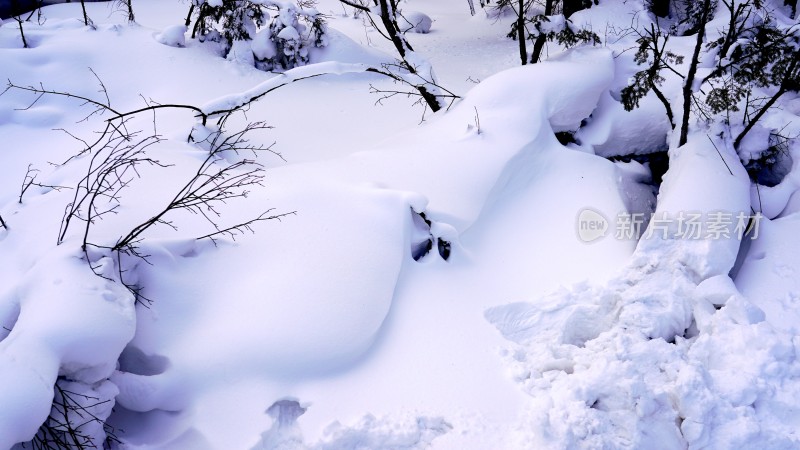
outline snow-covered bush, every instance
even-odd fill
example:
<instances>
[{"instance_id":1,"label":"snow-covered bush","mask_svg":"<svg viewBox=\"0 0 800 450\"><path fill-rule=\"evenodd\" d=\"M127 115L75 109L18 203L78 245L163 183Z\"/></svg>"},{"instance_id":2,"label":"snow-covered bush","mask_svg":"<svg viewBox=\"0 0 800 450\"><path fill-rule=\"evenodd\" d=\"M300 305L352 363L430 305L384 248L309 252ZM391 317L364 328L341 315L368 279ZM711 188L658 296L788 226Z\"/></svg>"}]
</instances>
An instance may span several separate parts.
<instances>
[{"instance_id":1,"label":"snow-covered bush","mask_svg":"<svg viewBox=\"0 0 800 450\"><path fill-rule=\"evenodd\" d=\"M221 51L226 58L253 65L263 70L286 70L307 64L309 60L309 48L314 47L322 47L327 44L325 23L321 14L313 8L297 5L291 2L267 0L193 0L192 11L196 13L192 36L202 41L220 42L223 47Z\"/></svg>"},{"instance_id":2,"label":"snow-covered bush","mask_svg":"<svg viewBox=\"0 0 800 450\"><path fill-rule=\"evenodd\" d=\"M800 33L796 20L761 2L749 0L727 3L720 7L710 0L705 0L695 21L687 25L680 16L663 27L659 21L644 30L632 30L639 35L638 48L633 60L644 68L635 74L620 95L627 111L638 107L639 101L652 90L664 106L672 128L680 131L679 145L686 144L693 110L701 123L718 128L717 132L730 136L736 150L760 153L768 149L770 132L779 132L780 126L776 125L761 134L760 142L743 146L747 137L783 95L800 91L800 58ZM671 35L691 32L690 26L696 28L694 52L684 65L684 56L667 50L667 43ZM669 93L661 93L661 86L670 71L684 78L679 110L673 111ZM743 160L750 159L749 155L743 154Z\"/></svg>"}]
</instances>

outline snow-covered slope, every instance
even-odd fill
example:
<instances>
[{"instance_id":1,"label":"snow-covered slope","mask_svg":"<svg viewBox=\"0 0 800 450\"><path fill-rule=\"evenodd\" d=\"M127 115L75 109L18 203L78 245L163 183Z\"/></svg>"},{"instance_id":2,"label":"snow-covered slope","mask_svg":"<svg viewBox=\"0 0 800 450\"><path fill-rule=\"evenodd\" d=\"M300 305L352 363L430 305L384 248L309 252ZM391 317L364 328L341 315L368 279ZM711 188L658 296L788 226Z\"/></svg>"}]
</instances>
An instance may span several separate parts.
<instances>
[{"instance_id":1,"label":"snow-covered slope","mask_svg":"<svg viewBox=\"0 0 800 450\"><path fill-rule=\"evenodd\" d=\"M266 170L263 184L207 213L222 227L240 223L268 210L281 218L253 224L254 234L194 240L215 230L199 214L177 213L143 234L137 250L147 259L117 258L106 248L82 250L84 224L74 225L58 246L63 217L92 161L90 154L72 158L93 137L110 115L92 116L79 100L12 89L0 96L0 216L7 225L0 230L0 450L31 439L45 420L58 429L52 403L85 405L71 413L92 417L81 430L94 444L133 449L260 449L792 448L798 445L797 293L795 243L797 171L793 166L783 182L763 193L770 206L756 236L739 240L755 197L746 171L728 143L696 131L685 146L669 149L670 166L655 202L649 166L611 161L605 157L665 150L670 132L661 105L651 94L636 111L625 112L615 96L637 67L623 50L635 41L630 35L562 53L553 44L549 61L517 68L516 43L505 38L512 16L470 12L465 1L409 2L404 7L432 17L431 33L407 35L415 50L430 61L440 82L463 97L445 111L424 115L407 100L369 93L398 89L389 79L362 69L393 62L393 47L335 0L322 0L316 8L329 16L328 46L312 52L311 64L280 76L226 60L180 31L189 6L179 1L138 0L136 25L107 3L86 4L97 29L82 26L77 3L47 6L44 24L25 23L30 48L24 50L14 20L0 24L0 78L104 101L101 81L115 110L128 111L156 102L195 105L206 112L232 106L285 81L323 72L328 74L281 86L229 121L228 131L257 120L274 127L251 133L250 142L272 148L254 157ZM146 150L160 165L139 164L114 211L92 222L89 241L109 248L126 232L162 209L197 170L208 152L186 139L205 130L190 110L176 109L138 115L125 125L164 138ZM625 25L642 4L608 1L572 17L575 22ZM715 236L679 240L675 226L685 213L700 213L707 228L718 211L731 216ZM654 206L655 216L641 240L615 235L625 214L648 212ZM138 302L119 280L138 285L148 300ZM587 238L586 216L606 227ZM561 144L555 133L575 132L576 143ZM251 155L227 154L218 164L233 164ZM676 38L676 52L692 48L690 38ZM664 90L678 92L680 79L672 77ZM431 250L417 261L413 256L430 240Z\"/></svg>"}]
</instances>

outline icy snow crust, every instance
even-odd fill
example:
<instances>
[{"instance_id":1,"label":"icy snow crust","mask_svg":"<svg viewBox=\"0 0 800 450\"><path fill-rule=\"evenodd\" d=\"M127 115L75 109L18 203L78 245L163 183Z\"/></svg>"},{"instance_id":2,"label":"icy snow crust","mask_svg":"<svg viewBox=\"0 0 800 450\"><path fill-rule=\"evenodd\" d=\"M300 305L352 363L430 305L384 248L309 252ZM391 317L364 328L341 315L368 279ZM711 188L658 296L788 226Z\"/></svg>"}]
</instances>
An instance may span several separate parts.
<instances>
[{"instance_id":1,"label":"icy snow crust","mask_svg":"<svg viewBox=\"0 0 800 450\"><path fill-rule=\"evenodd\" d=\"M432 34L409 35L418 53L429 58L443 83L468 94L448 111L419 120L419 112L398 101L376 109L366 86L397 87L363 69L391 61L391 46L342 13L337 1L322 1L319 10L332 16L328 47L313 51L311 64L276 76L222 58L183 35L184 3L144 0L135 4L140 25L126 25L103 4L87 4L98 30L81 27L75 3L47 7L48 22L25 31L34 49L22 50L15 22L0 25L0 75L22 84L38 84L90 97L98 95L89 67L101 76L117 109L141 108L140 93L157 101L196 104L208 113L233 107L279 86L249 108L247 117L277 126L257 139L276 146L286 159L259 157L268 168L266 185L220 211L230 224L268 208L297 214L256 226L257 234L215 244L191 239L208 231L192 216L174 217L178 230L154 229L141 244L150 264L139 264L132 273L155 303L143 308L121 285L92 274L81 251L78 232L56 247L55 233L71 192L34 186L18 204L19 183L29 162L39 169L42 184L71 186L84 175L86 157L52 170L46 161L62 162L76 152L73 139L48 130L62 127L85 137L97 130L71 100L47 96L25 111L32 99L15 91L0 97L0 141L5 149L0 173L0 214L9 226L0 237L0 450L30 439L49 414L57 379L63 388L102 401L91 412L115 428L126 449L261 449L796 448L800 443L797 282L798 171L794 166L782 184L759 193L767 218L736 266L739 238L686 240L658 235L635 242L608 237L586 245L576 235L577 214L587 207L609 219L631 208L631 189L640 189L641 167L616 165L603 158L628 147L644 153L663 148L669 129L658 101L648 96L639 110L626 114L612 95L636 69L606 48L572 50L532 66L516 67L514 42L504 40L509 18L470 17L463 2L407 2L436 21ZM749 213L754 200L746 172L729 147L700 134L670 153L670 166L659 194L656 213L674 217L679 211ZM171 168L144 167L125 195L121 212L98 223L93 240L112 243L120 231L145 220L190 175L205 153L185 140L197 120L183 110L159 115L158 131L169 138L149 150ZM629 24L634 3L604 2L573 17L574 22ZM447 262L434 251L415 262L410 249L420 236L420 212L431 221L430 236L452 243ZM581 145L561 146L553 132L577 130ZM98 274L114 274L116 263L107 257L95 262ZM100 446L104 430L94 424L86 430ZM130 126L152 127L151 116L136 119ZM252 47L265 54L271 50L263 41ZM464 73L483 80L473 88Z\"/></svg>"}]
</instances>

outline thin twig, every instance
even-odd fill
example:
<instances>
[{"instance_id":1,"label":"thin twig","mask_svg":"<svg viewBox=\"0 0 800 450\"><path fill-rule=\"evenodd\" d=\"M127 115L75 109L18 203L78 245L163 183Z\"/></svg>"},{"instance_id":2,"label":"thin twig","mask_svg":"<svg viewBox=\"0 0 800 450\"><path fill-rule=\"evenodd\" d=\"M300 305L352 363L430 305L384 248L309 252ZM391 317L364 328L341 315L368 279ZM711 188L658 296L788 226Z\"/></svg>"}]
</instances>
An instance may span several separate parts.
<instances>
[{"instance_id":1,"label":"thin twig","mask_svg":"<svg viewBox=\"0 0 800 450\"><path fill-rule=\"evenodd\" d=\"M707 137L714 147L721 159L732 176L734 175L731 169L728 165L721 153L714 142L713 141L710 136L706 135Z\"/></svg>"}]
</instances>

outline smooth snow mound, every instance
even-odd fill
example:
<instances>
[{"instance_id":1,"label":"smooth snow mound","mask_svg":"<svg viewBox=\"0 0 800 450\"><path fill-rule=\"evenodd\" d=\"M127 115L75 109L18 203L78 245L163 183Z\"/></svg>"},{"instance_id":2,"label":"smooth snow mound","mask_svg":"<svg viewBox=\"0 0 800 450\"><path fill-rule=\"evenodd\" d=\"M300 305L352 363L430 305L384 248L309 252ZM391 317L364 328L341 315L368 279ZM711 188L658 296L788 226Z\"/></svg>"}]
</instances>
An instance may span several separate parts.
<instances>
[{"instance_id":1,"label":"smooth snow mound","mask_svg":"<svg viewBox=\"0 0 800 450\"><path fill-rule=\"evenodd\" d=\"M185 34L188 30L187 26L183 25L175 25L177 26L172 26L165 29L160 33L155 36L156 41L162 44L174 47L186 47Z\"/></svg>"},{"instance_id":2,"label":"smooth snow mound","mask_svg":"<svg viewBox=\"0 0 800 450\"><path fill-rule=\"evenodd\" d=\"M400 23L400 27L403 32L413 31L414 33L425 34L429 33L432 25L432 19L427 15L421 12L416 11L402 12L402 18L398 19Z\"/></svg>"}]
</instances>

